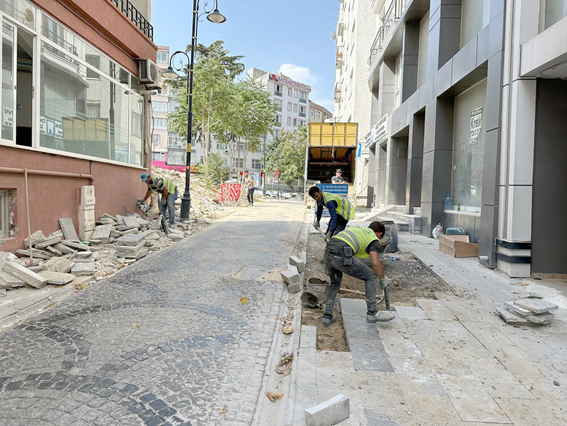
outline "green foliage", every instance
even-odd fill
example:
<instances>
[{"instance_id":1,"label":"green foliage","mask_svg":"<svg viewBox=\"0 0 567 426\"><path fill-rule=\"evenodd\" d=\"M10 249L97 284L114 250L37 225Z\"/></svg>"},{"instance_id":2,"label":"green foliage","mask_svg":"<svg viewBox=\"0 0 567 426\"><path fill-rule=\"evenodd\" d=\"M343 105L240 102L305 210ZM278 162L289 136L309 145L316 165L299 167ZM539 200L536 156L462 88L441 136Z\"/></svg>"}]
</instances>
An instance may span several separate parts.
<instances>
[{"instance_id":1,"label":"green foliage","mask_svg":"<svg viewBox=\"0 0 567 426\"><path fill-rule=\"evenodd\" d=\"M287 185L296 185L298 180L304 178L305 164L305 159L307 143L307 126L300 126L298 129L292 132L283 131L280 137L274 139L269 145L266 152L267 158L267 171L273 172L279 170L280 179Z\"/></svg>"},{"instance_id":2,"label":"green foliage","mask_svg":"<svg viewBox=\"0 0 567 426\"><path fill-rule=\"evenodd\" d=\"M197 167L202 175L204 175L203 180L208 186L217 186L228 179L230 174L230 168L225 165L225 160L220 152L210 153L208 164L200 163Z\"/></svg>"}]
</instances>

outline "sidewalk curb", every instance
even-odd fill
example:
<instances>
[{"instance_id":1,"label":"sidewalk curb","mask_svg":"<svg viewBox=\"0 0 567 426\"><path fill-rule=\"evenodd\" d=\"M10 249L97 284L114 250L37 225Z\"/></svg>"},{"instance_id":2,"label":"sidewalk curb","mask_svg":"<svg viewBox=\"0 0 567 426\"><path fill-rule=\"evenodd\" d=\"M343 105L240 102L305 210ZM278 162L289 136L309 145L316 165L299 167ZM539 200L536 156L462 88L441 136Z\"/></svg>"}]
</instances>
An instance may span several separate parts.
<instances>
[{"instance_id":1,"label":"sidewalk curb","mask_svg":"<svg viewBox=\"0 0 567 426\"><path fill-rule=\"evenodd\" d=\"M253 419L251 425L256 426L262 426L269 424L276 426L282 426L287 424L286 419L295 400L295 386L297 370L297 356L299 348L301 329L301 296L303 288L304 271L300 275L301 292L290 293L284 287L279 314L274 326L274 337L270 347L270 353L268 357ZM290 255L295 255L305 260L300 247L302 243L306 244L309 231L309 224L306 220L307 214L307 208L303 216L303 221L294 247ZM277 374L274 370L281 356L285 351L294 355L291 373L287 376ZM294 313L292 324L294 330L293 334L286 336L279 330L281 326L280 318L286 316L289 311ZM283 398L272 404L266 396L266 392L283 393ZM288 309L291 305L295 309Z\"/></svg>"}]
</instances>

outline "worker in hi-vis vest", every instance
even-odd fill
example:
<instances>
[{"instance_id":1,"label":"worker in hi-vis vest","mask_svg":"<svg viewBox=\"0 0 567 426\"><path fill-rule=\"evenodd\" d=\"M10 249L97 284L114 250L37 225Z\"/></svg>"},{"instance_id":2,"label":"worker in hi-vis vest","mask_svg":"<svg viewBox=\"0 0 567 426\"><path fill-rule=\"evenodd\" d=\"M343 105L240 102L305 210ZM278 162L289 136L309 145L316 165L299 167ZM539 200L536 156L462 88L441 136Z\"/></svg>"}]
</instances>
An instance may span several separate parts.
<instances>
[{"instance_id":1,"label":"worker in hi-vis vest","mask_svg":"<svg viewBox=\"0 0 567 426\"><path fill-rule=\"evenodd\" d=\"M355 207L347 199L335 194L323 192L316 186L314 186L309 189L309 196L313 198L317 204L317 211L313 225L316 229L320 229L320 221L324 206L327 207L331 217L325 236L325 241L329 241L330 238L345 229L349 220L353 220L355 216Z\"/></svg>"},{"instance_id":2,"label":"worker in hi-vis vest","mask_svg":"<svg viewBox=\"0 0 567 426\"><path fill-rule=\"evenodd\" d=\"M365 281L365 296L367 307L367 314L366 319L368 323L391 321L395 316L390 312L377 310L376 295L378 280L382 289L389 287L389 281L384 274L384 269L379 256L380 249L379 240L385 233L385 228L383 224L377 221L372 221L368 227L350 227L332 237L325 247L325 267L330 277L331 283L326 295L326 304L322 324L326 327L336 321L333 312L334 303L342 282L343 272L355 278ZM363 260L369 258L371 262L371 268Z\"/></svg>"},{"instance_id":3,"label":"worker in hi-vis vest","mask_svg":"<svg viewBox=\"0 0 567 426\"><path fill-rule=\"evenodd\" d=\"M175 184L170 179L158 177L153 177L147 173L143 173L141 176L142 181L147 184L147 191L144 198L137 200L143 202L152 194L161 193L160 207L160 211L165 220L167 211L169 214L169 223L171 227L175 227L175 201L177 198L177 189Z\"/></svg>"}]
</instances>

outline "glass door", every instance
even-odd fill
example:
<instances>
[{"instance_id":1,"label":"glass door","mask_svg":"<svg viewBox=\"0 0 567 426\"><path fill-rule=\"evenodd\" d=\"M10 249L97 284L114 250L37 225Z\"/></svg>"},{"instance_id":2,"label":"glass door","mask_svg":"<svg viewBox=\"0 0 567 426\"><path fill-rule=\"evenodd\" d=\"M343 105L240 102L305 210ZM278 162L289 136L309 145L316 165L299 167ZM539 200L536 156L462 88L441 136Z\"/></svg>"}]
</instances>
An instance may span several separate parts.
<instances>
[{"instance_id":1,"label":"glass door","mask_svg":"<svg viewBox=\"0 0 567 426\"><path fill-rule=\"evenodd\" d=\"M16 89L15 91L16 59L16 51L14 44L17 36L16 27L6 22L2 22L2 43L1 47L2 67L2 93L1 97L2 117L2 125L1 136L4 141L14 142L14 130L16 121L15 101Z\"/></svg>"}]
</instances>

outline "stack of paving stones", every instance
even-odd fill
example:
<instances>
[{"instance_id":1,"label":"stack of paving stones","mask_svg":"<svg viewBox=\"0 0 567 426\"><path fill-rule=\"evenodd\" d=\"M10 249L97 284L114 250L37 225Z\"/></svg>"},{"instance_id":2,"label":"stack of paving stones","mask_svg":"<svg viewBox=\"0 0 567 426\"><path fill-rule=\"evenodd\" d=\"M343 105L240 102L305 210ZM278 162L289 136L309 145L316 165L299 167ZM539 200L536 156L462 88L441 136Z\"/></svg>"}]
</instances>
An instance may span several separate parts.
<instances>
[{"instance_id":1,"label":"stack of paving stones","mask_svg":"<svg viewBox=\"0 0 567 426\"><path fill-rule=\"evenodd\" d=\"M497 313L503 318L506 323L513 325L548 325L555 316L552 312L558 309L558 305L545 301L542 296L534 293L529 293L516 300L504 302L502 306L497 309Z\"/></svg>"},{"instance_id":2,"label":"stack of paving stones","mask_svg":"<svg viewBox=\"0 0 567 426\"><path fill-rule=\"evenodd\" d=\"M40 229L24 240L24 248L16 251L17 256L11 253L0 251L0 296L5 295L7 290L24 287L39 289L49 284L59 286L73 283L77 285L86 284L136 261L145 256L151 251L159 250L191 233L184 224L185 230L171 229L168 237L159 229L161 219L147 220L136 214L126 216L102 214L89 241L81 241L70 218L59 218L61 229L45 237Z\"/></svg>"},{"instance_id":3,"label":"stack of paving stones","mask_svg":"<svg viewBox=\"0 0 567 426\"><path fill-rule=\"evenodd\" d=\"M303 252L300 258L296 256L290 256L288 268L280 273L285 283L286 281L288 292L290 293L294 293L302 291L303 287L303 274L305 270L305 264L306 254L307 253Z\"/></svg>"}]
</instances>

